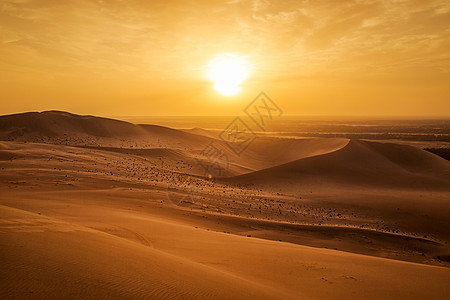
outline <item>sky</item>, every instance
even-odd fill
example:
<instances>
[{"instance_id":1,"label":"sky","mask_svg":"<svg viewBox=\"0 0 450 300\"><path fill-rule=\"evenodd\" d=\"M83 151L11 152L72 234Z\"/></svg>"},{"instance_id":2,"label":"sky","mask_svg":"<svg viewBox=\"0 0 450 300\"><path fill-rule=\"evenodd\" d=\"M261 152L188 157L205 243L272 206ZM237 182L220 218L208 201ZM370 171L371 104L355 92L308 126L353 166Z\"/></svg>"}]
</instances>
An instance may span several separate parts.
<instances>
[{"instance_id":1,"label":"sky","mask_svg":"<svg viewBox=\"0 0 450 300\"><path fill-rule=\"evenodd\" d=\"M84 0L0 0L0 115L27 111L60 110L83 114L125 116L238 115L262 90L288 115L329 116L413 116L450 117L450 2L446 0L353 0L320 0L288 1L252 0L147 1L128 0L88 1ZM213 60L224 53L245 61L248 75L239 85L239 92L233 95L224 95L218 92L207 74Z\"/></svg>"}]
</instances>

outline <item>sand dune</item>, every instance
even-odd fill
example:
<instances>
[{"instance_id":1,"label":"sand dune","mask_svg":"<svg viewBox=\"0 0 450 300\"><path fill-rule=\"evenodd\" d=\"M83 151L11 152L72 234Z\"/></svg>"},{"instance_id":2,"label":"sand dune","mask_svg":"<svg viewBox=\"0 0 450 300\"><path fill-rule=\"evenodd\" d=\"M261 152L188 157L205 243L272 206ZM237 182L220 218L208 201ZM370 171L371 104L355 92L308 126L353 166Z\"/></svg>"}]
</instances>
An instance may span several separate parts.
<instances>
[{"instance_id":1,"label":"sand dune","mask_svg":"<svg viewBox=\"0 0 450 300\"><path fill-rule=\"evenodd\" d=\"M155 125L137 125L122 121L92 116L82 116L60 111L46 111L41 113L35 112L4 116L0 116L0 140L5 140L27 142L36 142L77 146L97 147L103 150L120 152L124 153L124 149L135 149L132 153L128 150L129 154L144 156L155 154L159 151L166 151L165 158L176 157L180 161L189 161L193 168L185 168L185 172L190 174L207 176L204 169L199 165L218 164L223 171L215 176L233 176L278 165L302 158L330 152L347 144L347 139L286 139L259 137L242 155L238 155L232 150L233 144L229 145L218 138L198 130L188 132ZM205 148L211 143L225 155L218 160L212 160ZM141 149L151 149L146 152Z\"/></svg>"},{"instance_id":2,"label":"sand dune","mask_svg":"<svg viewBox=\"0 0 450 300\"><path fill-rule=\"evenodd\" d=\"M214 298L216 294L224 298L246 299L251 298L282 298L281 294L237 276L202 265L189 260L160 251L113 235L8 207L1 206L1 219L0 236L2 269L1 297L23 298L27 297L38 298L98 298L146 298L159 299L180 298L203 299Z\"/></svg>"},{"instance_id":3,"label":"sand dune","mask_svg":"<svg viewBox=\"0 0 450 300\"><path fill-rule=\"evenodd\" d=\"M287 299L348 298L437 299L448 298L450 250L450 189L450 163L435 155L411 146L332 138L295 139L260 136L240 156L233 152L229 144L199 130L186 132L159 126L141 125L90 116L79 116L62 112L43 112L0 117L0 255L2 263L0 298L102 298ZM204 150L211 142L228 157L217 162L225 169L224 178L209 179L201 166L215 163Z\"/></svg>"},{"instance_id":4,"label":"sand dune","mask_svg":"<svg viewBox=\"0 0 450 300\"><path fill-rule=\"evenodd\" d=\"M241 164L254 170L260 170L304 158L323 154L335 151L343 147L348 143L347 139L334 138L326 139L307 138L303 139L288 139L264 137L259 137L236 160Z\"/></svg>"},{"instance_id":5,"label":"sand dune","mask_svg":"<svg viewBox=\"0 0 450 300\"><path fill-rule=\"evenodd\" d=\"M78 297L181 298L259 299L322 298L346 299L353 297L369 299L390 298L420 299L424 297L431 299L442 299L448 292L446 283L450 275L450 269L369 257L330 250L313 248L279 242L232 235L206 230L201 222L195 227L162 209L158 209L156 197L150 201L137 194L121 191L114 193L77 191L60 193L22 194L23 199L9 205L21 206L24 210L1 206L1 258L5 263L2 269L2 295L20 297L29 296ZM137 207L137 203L147 206L144 210ZM64 206L61 202L61 195L65 195Z\"/></svg>"},{"instance_id":6,"label":"sand dune","mask_svg":"<svg viewBox=\"0 0 450 300\"><path fill-rule=\"evenodd\" d=\"M24 113L20 114L10 115L0 117L0 127L3 132L2 138L5 138L6 134L5 130L9 130L10 136L15 138L20 137L27 137L27 135L34 135L38 137L47 136L60 136L66 133L77 133L96 136L110 137L131 136L139 136L144 134L145 132L141 127L127 122L91 116L82 116L60 111L46 111L41 113L37 112Z\"/></svg>"},{"instance_id":7,"label":"sand dune","mask_svg":"<svg viewBox=\"0 0 450 300\"><path fill-rule=\"evenodd\" d=\"M236 177L235 180L241 183L263 183L275 186L280 185L287 189L291 188L296 189L306 185L343 186L405 188L412 189L421 188L450 189L450 164L442 158L423 150L411 146L388 143L380 143L355 140L351 140L347 145L333 152L312 157L302 159L282 165L243 175Z\"/></svg>"},{"instance_id":8,"label":"sand dune","mask_svg":"<svg viewBox=\"0 0 450 300\"><path fill-rule=\"evenodd\" d=\"M34 112L3 116L0 117L0 140L10 140L30 142L42 142L58 144L75 145L106 146L118 146L126 148L138 147L158 147L162 144L166 146L169 145L175 148L185 148L191 145L197 146L200 144L209 142L208 138L165 127L153 125L138 125L122 121L111 119L92 116L84 116L58 111L45 111L43 112Z\"/></svg>"}]
</instances>

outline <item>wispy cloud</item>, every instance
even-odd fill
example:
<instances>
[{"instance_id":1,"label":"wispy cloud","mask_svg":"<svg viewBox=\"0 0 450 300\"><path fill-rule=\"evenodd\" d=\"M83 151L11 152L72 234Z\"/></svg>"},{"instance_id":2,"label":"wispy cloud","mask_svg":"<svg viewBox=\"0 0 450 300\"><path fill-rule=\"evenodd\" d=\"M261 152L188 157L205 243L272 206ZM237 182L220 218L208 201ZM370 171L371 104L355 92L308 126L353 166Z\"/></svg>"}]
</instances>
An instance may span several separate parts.
<instances>
[{"instance_id":1,"label":"wispy cloud","mask_svg":"<svg viewBox=\"0 0 450 300\"><path fill-rule=\"evenodd\" d=\"M431 78L447 73L450 68L450 3L445 0L355 0L335 1L329 0L311 1L239 0L217 1L174 1L169 4L163 1L115 0L108 1L12 0L0 0L0 75L5 78L35 74L39 76L85 78L163 78L202 81L198 66L205 64L213 55L222 52L236 52L249 57L258 67L253 77L268 82L286 78L292 81L308 78L340 75L351 77L377 76L384 78L411 68L422 69L416 74L432 74Z\"/></svg>"}]
</instances>

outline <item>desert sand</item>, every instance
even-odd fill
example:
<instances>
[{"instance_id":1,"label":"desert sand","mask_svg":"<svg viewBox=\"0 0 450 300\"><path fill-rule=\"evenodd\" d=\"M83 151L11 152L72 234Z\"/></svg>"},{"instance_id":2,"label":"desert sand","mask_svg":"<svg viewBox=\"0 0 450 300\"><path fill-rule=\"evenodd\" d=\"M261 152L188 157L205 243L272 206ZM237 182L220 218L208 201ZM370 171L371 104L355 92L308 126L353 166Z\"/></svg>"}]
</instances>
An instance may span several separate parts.
<instances>
[{"instance_id":1,"label":"desert sand","mask_svg":"<svg viewBox=\"0 0 450 300\"><path fill-rule=\"evenodd\" d=\"M450 298L450 163L441 157L410 145L339 138L303 138L258 137L240 156L214 134L203 130L184 131L153 125L138 125L116 120L54 111L0 116L0 188L1 298L80 298L305 299L444 299ZM224 154L213 161L203 150L212 143ZM221 167L221 176L209 176L204 167Z\"/></svg>"}]
</instances>

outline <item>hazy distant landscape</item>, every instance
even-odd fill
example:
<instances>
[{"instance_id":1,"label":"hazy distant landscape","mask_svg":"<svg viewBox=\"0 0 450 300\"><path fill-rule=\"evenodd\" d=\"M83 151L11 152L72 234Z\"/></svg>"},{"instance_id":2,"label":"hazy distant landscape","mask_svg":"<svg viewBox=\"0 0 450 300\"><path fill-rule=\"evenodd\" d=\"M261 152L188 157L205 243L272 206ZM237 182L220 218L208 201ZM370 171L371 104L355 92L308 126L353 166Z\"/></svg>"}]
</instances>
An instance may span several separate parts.
<instances>
[{"instance_id":1,"label":"hazy distant landscape","mask_svg":"<svg viewBox=\"0 0 450 300\"><path fill-rule=\"evenodd\" d=\"M351 117L301 117L283 116L283 118L271 121L267 126L265 134L272 135L298 137L338 137L353 138L376 139L391 139L409 141L425 141L450 142L450 119L414 119L410 120L404 119L376 119ZM233 120L234 116L226 117L222 116L206 117L208 116L190 117L119 117L116 118L140 124L150 124L167 126L179 129L191 129L196 127L217 132L222 130ZM240 116L244 119L250 119L245 116Z\"/></svg>"}]
</instances>

